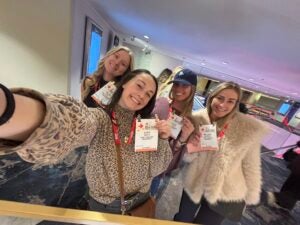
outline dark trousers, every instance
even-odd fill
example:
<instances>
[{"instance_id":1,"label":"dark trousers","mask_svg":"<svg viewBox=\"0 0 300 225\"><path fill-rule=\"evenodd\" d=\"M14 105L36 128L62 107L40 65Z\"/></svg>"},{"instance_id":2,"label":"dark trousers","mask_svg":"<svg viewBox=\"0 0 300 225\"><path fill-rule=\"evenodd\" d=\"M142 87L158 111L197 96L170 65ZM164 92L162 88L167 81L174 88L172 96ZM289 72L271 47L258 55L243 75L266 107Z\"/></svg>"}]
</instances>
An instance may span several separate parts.
<instances>
[{"instance_id":1,"label":"dark trousers","mask_svg":"<svg viewBox=\"0 0 300 225\"><path fill-rule=\"evenodd\" d=\"M203 197L199 204L195 204L189 197L185 191L183 191L179 209L179 211L174 217L174 221L186 222L191 223L207 225L218 225L222 223L222 222L225 218L217 213L210 209L206 200Z\"/></svg>"},{"instance_id":2,"label":"dark trousers","mask_svg":"<svg viewBox=\"0 0 300 225\"><path fill-rule=\"evenodd\" d=\"M292 172L283 185L280 191L281 192L278 192L274 193L276 198L276 202L281 206L288 209L293 209L297 201L300 200L300 177L299 175Z\"/></svg>"}]
</instances>

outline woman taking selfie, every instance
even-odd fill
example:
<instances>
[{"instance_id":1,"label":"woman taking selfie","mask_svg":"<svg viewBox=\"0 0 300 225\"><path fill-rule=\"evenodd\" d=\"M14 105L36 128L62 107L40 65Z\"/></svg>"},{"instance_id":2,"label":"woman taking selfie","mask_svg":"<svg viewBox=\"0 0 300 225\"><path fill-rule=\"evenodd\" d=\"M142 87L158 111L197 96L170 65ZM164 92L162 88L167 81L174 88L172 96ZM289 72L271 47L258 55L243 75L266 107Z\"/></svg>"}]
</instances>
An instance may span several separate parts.
<instances>
[{"instance_id":1,"label":"woman taking selfie","mask_svg":"<svg viewBox=\"0 0 300 225\"><path fill-rule=\"evenodd\" d=\"M12 92L2 85L0 87L0 154L7 154L15 152L23 159L30 163L53 164L58 162L77 146L90 145L86 161L85 174L88 182L90 199L89 203L90 209L102 212L120 213L120 191L116 145L121 145L121 153L125 195L130 194L137 201L132 201L132 207L136 207L149 198L149 191L152 178L164 171L171 159L171 152L167 139L170 132L167 121L157 121L156 125L159 136L157 150L149 152L135 152L135 119L139 114L142 118L149 118L154 106L157 89L157 82L154 76L147 70L136 70L131 72L120 83L107 109L97 108L88 108L82 103L69 96L53 94L43 95L33 90L27 89L13 89Z\"/></svg>"},{"instance_id":2,"label":"woman taking selfie","mask_svg":"<svg viewBox=\"0 0 300 225\"><path fill-rule=\"evenodd\" d=\"M183 171L183 192L178 213L174 217L174 221L181 221L207 225L220 225L225 218L237 221L241 218L245 205L254 205L258 203L260 199L261 185L261 173L260 144L263 137L267 130L263 123L253 118L238 112L238 108L241 97L241 89L237 84L230 82L220 84L212 90L207 99L207 108L195 113L193 118L200 126L195 129L196 134L192 135L187 146L188 154L185 154L184 160L188 162Z\"/></svg>"},{"instance_id":3,"label":"woman taking selfie","mask_svg":"<svg viewBox=\"0 0 300 225\"><path fill-rule=\"evenodd\" d=\"M114 48L106 53L104 57L99 62L97 70L90 76L86 76L82 83L81 88L81 98L84 103L89 107L93 107L94 108L98 106L98 105L91 96L107 83L111 81L119 82L123 76L133 69L134 59L132 51L128 48L124 46Z\"/></svg>"}]
</instances>

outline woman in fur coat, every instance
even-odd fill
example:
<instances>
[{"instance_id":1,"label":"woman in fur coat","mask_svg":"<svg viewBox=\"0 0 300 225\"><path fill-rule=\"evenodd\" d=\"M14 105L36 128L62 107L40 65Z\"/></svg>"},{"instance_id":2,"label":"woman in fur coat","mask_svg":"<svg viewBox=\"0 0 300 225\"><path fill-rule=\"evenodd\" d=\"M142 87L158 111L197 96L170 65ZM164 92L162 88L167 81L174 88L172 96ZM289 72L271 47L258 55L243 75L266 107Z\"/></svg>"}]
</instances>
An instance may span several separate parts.
<instances>
[{"instance_id":1,"label":"woman in fur coat","mask_svg":"<svg viewBox=\"0 0 300 225\"><path fill-rule=\"evenodd\" d=\"M260 145L262 138L267 130L261 121L238 112L238 108L241 97L241 89L237 84L230 82L225 82L215 87L207 98L207 108L195 113L194 118L199 125L199 131L191 137L187 146L188 154L185 154L184 159L187 163L183 171L183 184L184 188L180 204L179 211L174 218L175 221L198 223L206 225L220 225L225 218L238 221L241 217L246 205L254 205L258 203L260 199L261 183L261 172ZM204 131L204 125L208 125Z\"/></svg>"}]
</instances>

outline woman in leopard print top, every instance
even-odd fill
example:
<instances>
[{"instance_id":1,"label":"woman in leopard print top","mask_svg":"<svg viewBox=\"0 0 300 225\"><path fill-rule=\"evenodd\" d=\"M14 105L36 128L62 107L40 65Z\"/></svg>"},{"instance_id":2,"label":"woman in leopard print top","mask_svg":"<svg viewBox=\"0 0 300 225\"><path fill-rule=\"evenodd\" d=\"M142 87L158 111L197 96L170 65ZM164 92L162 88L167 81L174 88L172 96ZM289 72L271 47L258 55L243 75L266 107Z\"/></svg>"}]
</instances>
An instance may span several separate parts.
<instances>
[{"instance_id":1,"label":"woman in leopard print top","mask_svg":"<svg viewBox=\"0 0 300 225\"><path fill-rule=\"evenodd\" d=\"M86 175L90 191L92 209L96 205L95 210L106 212L120 213L120 206L116 209L110 208L120 196L115 144L110 113L100 108L88 108L82 103L69 96L48 94L44 95L30 89L12 89L16 103L16 109L10 121L0 126L0 154L9 154L16 151L25 161L42 164L53 164L58 162L77 146L89 145L86 163ZM172 154L167 140L170 130L166 121L158 121L157 126L160 138L157 152L134 152L134 135L131 144L122 143L121 155L123 163L124 190L127 194L142 193L148 193L152 178L164 171L171 160ZM144 118L149 116L154 106L157 88L157 82L154 76L147 70L134 70L122 81L107 111L113 110L119 123L119 134L122 141L130 134L132 121L136 114L140 114ZM0 102L5 102L5 96L0 89ZM0 114L4 111L5 105L0 105Z\"/></svg>"}]
</instances>

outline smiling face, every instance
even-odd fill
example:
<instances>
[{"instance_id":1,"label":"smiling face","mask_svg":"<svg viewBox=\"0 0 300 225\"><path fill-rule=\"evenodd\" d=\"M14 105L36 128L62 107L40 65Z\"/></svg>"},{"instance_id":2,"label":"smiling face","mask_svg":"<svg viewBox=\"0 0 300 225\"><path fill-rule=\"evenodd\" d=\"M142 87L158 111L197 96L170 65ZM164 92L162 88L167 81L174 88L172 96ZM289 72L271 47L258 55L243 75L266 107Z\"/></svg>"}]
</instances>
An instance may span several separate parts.
<instances>
[{"instance_id":1,"label":"smiling face","mask_svg":"<svg viewBox=\"0 0 300 225\"><path fill-rule=\"evenodd\" d=\"M188 99L192 92L192 87L193 86L184 84L178 83L174 83L172 87L172 91L173 101L177 101L180 102L184 101Z\"/></svg>"},{"instance_id":2,"label":"smiling face","mask_svg":"<svg viewBox=\"0 0 300 225\"><path fill-rule=\"evenodd\" d=\"M142 73L136 76L126 83L122 85L123 89L123 91L120 99L118 103L121 107L127 109L131 111L137 111L143 109L154 95L156 91L156 84L152 77L146 73Z\"/></svg>"},{"instance_id":3,"label":"smiling face","mask_svg":"<svg viewBox=\"0 0 300 225\"><path fill-rule=\"evenodd\" d=\"M121 50L114 53L107 57L104 61L105 72L104 75L104 79L107 81L113 80L115 77L123 75L130 65L131 58L128 52L124 50Z\"/></svg>"},{"instance_id":4,"label":"smiling face","mask_svg":"<svg viewBox=\"0 0 300 225\"><path fill-rule=\"evenodd\" d=\"M215 121L224 117L230 113L232 112L232 111L235 107L238 101L238 94L235 90L231 89L225 89L221 91L212 99L211 106L210 104L211 110L210 117L212 121Z\"/></svg>"}]
</instances>

